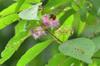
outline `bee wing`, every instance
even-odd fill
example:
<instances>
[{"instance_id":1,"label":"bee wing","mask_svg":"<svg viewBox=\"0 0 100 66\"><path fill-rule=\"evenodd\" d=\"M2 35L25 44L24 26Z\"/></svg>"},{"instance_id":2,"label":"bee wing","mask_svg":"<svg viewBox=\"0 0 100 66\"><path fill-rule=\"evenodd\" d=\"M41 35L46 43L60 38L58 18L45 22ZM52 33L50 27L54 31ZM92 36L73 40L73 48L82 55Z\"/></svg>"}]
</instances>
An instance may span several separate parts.
<instances>
[{"instance_id":1,"label":"bee wing","mask_svg":"<svg viewBox=\"0 0 100 66\"><path fill-rule=\"evenodd\" d=\"M19 17L22 19L29 20L39 20L38 16L36 15L38 15L38 11L39 5L33 5L32 8L27 9L19 13Z\"/></svg>"}]
</instances>

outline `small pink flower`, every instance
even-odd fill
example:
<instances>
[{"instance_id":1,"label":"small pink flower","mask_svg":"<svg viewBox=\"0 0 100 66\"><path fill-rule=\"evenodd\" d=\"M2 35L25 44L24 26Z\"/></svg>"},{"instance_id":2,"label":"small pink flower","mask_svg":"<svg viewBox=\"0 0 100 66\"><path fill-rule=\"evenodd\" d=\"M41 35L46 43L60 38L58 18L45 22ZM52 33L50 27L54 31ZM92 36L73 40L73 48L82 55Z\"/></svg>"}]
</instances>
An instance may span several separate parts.
<instances>
[{"instance_id":1,"label":"small pink flower","mask_svg":"<svg viewBox=\"0 0 100 66\"><path fill-rule=\"evenodd\" d=\"M50 19L50 27L58 27L59 25L59 24L58 20L56 20Z\"/></svg>"},{"instance_id":2,"label":"small pink flower","mask_svg":"<svg viewBox=\"0 0 100 66\"><path fill-rule=\"evenodd\" d=\"M51 15L44 15L42 19L43 24L46 26L51 28L51 27L55 28L53 27L58 27L59 26L59 22L56 18L55 16Z\"/></svg>"},{"instance_id":3,"label":"small pink flower","mask_svg":"<svg viewBox=\"0 0 100 66\"><path fill-rule=\"evenodd\" d=\"M42 19L44 25L49 26L49 19L48 15L44 15Z\"/></svg>"},{"instance_id":4,"label":"small pink flower","mask_svg":"<svg viewBox=\"0 0 100 66\"><path fill-rule=\"evenodd\" d=\"M36 39L37 39L43 35L45 35L46 34L42 27L40 26L38 27L37 27L33 30L31 30L32 36Z\"/></svg>"}]
</instances>

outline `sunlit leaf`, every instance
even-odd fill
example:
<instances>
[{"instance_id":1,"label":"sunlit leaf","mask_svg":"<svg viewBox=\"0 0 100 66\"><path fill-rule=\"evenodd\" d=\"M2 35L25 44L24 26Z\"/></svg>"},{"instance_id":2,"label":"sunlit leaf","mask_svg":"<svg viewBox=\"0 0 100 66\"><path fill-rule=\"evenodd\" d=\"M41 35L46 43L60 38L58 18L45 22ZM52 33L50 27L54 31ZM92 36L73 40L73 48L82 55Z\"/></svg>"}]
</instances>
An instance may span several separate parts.
<instances>
[{"instance_id":1,"label":"sunlit leaf","mask_svg":"<svg viewBox=\"0 0 100 66\"><path fill-rule=\"evenodd\" d=\"M48 46L52 41L53 40L48 40L37 44L31 48L23 55L19 61L18 60L17 66L24 66L28 63L38 55L46 48L48 47Z\"/></svg>"},{"instance_id":2,"label":"sunlit leaf","mask_svg":"<svg viewBox=\"0 0 100 66\"><path fill-rule=\"evenodd\" d=\"M15 12L18 12L25 1L26 0L17 0L17 4L16 7Z\"/></svg>"},{"instance_id":3,"label":"sunlit leaf","mask_svg":"<svg viewBox=\"0 0 100 66\"><path fill-rule=\"evenodd\" d=\"M5 16L10 14L15 13L15 9L17 5L17 3L13 3L13 4L9 6L0 12L0 16ZM31 7L31 4L27 3L24 3L20 9L19 11L23 10L27 8Z\"/></svg>"},{"instance_id":4,"label":"sunlit leaf","mask_svg":"<svg viewBox=\"0 0 100 66\"><path fill-rule=\"evenodd\" d=\"M72 32L73 18L74 20L73 15L72 15L67 19L66 20L63 24L64 25L60 25L62 26L55 32L55 36L59 39L64 42L65 41L71 36Z\"/></svg>"},{"instance_id":5,"label":"sunlit leaf","mask_svg":"<svg viewBox=\"0 0 100 66\"><path fill-rule=\"evenodd\" d=\"M86 23L84 22L80 22L78 28L78 35L80 35L83 31L85 27Z\"/></svg>"},{"instance_id":6,"label":"sunlit leaf","mask_svg":"<svg viewBox=\"0 0 100 66\"><path fill-rule=\"evenodd\" d=\"M25 2L30 3L38 3L42 0L25 0ZM13 1L17 1L19 0L15 0Z\"/></svg>"},{"instance_id":7,"label":"sunlit leaf","mask_svg":"<svg viewBox=\"0 0 100 66\"><path fill-rule=\"evenodd\" d=\"M73 9L71 9L67 8L69 9L64 12L61 13L63 13L59 19L60 24L62 25L71 15L75 13L75 10Z\"/></svg>"},{"instance_id":8,"label":"sunlit leaf","mask_svg":"<svg viewBox=\"0 0 100 66\"><path fill-rule=\"evenodd\" d=\"M5 17L0 18L0 29L2 29L14 22L19 19L18 15L16 14L13 14L9 15Z\"/></svg>"},{"instance_id":9,"label":"sunlit leaf","mask_svg":"<svg viewBox=\"0 0 100 66\"><path fill-rule=\"evenodd\" d=\"M27 21L23 20L22 20L16 25L15 30L15 34L27 31L27 23L28 25Z\"/></svg>"},{"instance_id":10,"label":"sunlit leaf","mask_svg":"<svg viewBox=\"0 0 100 66\"><path fill-rule=\"evenodd\" d=\"M24 32L23 32L21 33L20 33L16 35L10 40L5 48L1 54L0 64L4 63L4 62L10 58L15 52L16 50L17 52L17 50L20 46L23 41L28 37L30 36L26 33Z\"/></svg>"},{"instance_id":11,"label":"sunlit leaf","mask_svg":"<svg viewBox=\"0 0 100 66\"><path fill-rule=\"evenodd\" d=\"M23 41L30 36L29 32L26 30L25 31L20 31L20 30L24 30L25 29L23 24L23 28L20 29L18 28L16 33L15 36L12 37L8 42L7 45L4 50L2 51L2 53L1 53L0 64L3 64L5 61L7 61L17 50L19 48ZM27 23L26 21L25 23ZM19 26L20 27L20 26ZM19 30L19 31L18 31Z\"/></svg>"}]
</instances>

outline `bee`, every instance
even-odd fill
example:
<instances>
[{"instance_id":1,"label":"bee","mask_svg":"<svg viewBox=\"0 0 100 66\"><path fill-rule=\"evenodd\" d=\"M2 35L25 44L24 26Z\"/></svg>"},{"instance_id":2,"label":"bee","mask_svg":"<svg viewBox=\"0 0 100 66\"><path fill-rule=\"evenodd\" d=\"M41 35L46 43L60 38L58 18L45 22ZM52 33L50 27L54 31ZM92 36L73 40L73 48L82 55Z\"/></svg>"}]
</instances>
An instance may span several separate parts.
<instances>
[{"instance_id":1,"label":"bee","mask_svg":"<svg viewBox=\"0 0 100 66\"><path fill-rule=\"evenodd\" d=\"M57 17L53 14L50 14L50 19L51 19L55 20L56 18Z\"/></svg>"}]
</instances>

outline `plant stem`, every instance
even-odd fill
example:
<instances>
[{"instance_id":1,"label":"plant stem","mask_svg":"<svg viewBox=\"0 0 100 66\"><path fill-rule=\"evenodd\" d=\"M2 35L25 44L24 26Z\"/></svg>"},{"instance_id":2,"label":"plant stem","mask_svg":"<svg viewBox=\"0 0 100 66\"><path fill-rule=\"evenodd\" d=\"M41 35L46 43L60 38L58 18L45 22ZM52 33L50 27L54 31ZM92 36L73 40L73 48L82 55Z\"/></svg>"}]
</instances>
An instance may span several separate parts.
<instances>
[{"instance_id":1,"label":"plant stem","mask_svg":"<svg viewBox=\"0 0 100 66\"><path fill-rule=\"evenodd\" d=\"M94 59L100 59L100 57L91 57Z\"/></svg>"},{"instance_id":2,"label":"plant stem","mask_svg":"<svg viewBox=\"0 0 100 66\"><path fill-rule=\"evenodd\" d=\"M60 40L52 33L48 30L47 31L48 33L60 43L58 44L60 44L64 43Z\"/></svg>"},{"instance_id":3,"label":"plant stem","mask_svg":"<svg viewBox=\"0 0 100 66\"><path fill-rule=\"evenodd\" d=\"M46 26L42 23L43 24L40 24L42 28L48 32L53 38L57 40L60 45L61 43L62 45L63 41L59 40L55 35L46 28L43 26Z\"/></svg>"}]
</instances>

